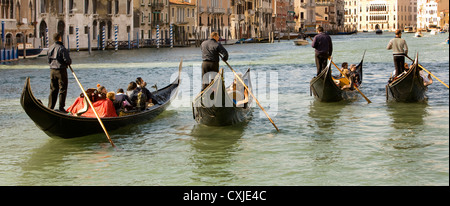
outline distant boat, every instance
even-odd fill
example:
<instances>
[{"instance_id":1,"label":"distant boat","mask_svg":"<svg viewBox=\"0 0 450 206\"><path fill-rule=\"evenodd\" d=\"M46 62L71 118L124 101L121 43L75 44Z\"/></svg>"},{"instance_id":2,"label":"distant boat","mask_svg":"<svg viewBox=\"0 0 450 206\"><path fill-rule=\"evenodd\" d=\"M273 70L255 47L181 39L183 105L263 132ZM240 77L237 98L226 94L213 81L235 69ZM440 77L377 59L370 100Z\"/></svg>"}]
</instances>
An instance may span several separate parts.
<instances>
[{"instance_id":1,"label":"distant boat","mask_svg":"<svg viewBox=\"0 0 450 206\"><path fill-rule=\"evenodd\" d=\"M37 56L39 57L43 56L47 56L48 48L43 48L43 49L39 55Z\"/></svg>"},{"instance_id":2,"label":"distant boat","mask_svg":"<svg viewBox=\"0 0 450 206\"><path fill-rule=\"evenodd\" d=\"M383 34L383 31L381 29L377 29L375 33L379 35Z\"/></svg>"},{"instance_id":3,"label":"distant boat","mask_svg":"<svg viewBox=\"0 0 450 206\"><path fill-rule=\"evenodd\" d=\"M236 39L220 39L219 42L220 43L223 45L232 45L236 43L237 42L239 41Z\"/></svg>"},{"instance_id":4,"label":"distant boat","mask_svg":"<svg viewBox=\"0 0 450 206\"><path fill-rule=\"evenodd\" d=\"M294 45L300 46L307 45L310 43L306 40L302 39L296 39L293 41Z\"/></svg>"},{"instance_id":5,"label":"distant boat","mask_svg":"<svg viewBox=\"0 0 450 206\"><path fill-rule=\"evenodd\" d=\"M411 26L405 26L404 31L406 33L414 33L414 28Z\"/></svg>"},{"instance_id":6,"label":"distant boat","mask_svg":"<svg viewBox=\"0 0 450 206\"><path fill-rule=\"evenodd\" d=\"M35 58L39 56L43 49L41 48L33 48L32 44L30 43L26 43L25 49L26 51L24 55L24 47L23 43L19 43L17 44L18 48L18 54L19 58Z\"/></svg>"},{"instance_id":7,"label":"distant boat","mask_svg":"<svg viewBox=\"0 0 450 206\"><path fill-rule=\"evenodd\" d=\"M423 35L420 31L415 33L415 37L422 37Z\"/></svg>"}]
</instances>

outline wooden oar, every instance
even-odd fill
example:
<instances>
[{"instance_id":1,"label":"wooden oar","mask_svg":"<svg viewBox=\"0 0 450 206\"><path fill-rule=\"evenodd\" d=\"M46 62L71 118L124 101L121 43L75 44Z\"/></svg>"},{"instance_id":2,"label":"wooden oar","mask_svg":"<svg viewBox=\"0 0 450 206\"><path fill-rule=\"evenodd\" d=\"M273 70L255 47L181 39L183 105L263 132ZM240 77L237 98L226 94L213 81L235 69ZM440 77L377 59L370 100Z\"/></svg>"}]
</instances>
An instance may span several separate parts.
<instances>
[{"instance_id":1,"label":"wooden oar","mask_svg":"<svg viewBox=\"0 0 450 206\"><path fill-rule=\"evenodd\" d=\"M83 87L77 77L74 71L70 65L69 66L69 67L79 86L83 93L84 97L87 101L94 113L101 126L105 133L109 141L114 148L116 147L112 140L111 139L104 125L94 107Z\"/></svg>"},{"instance_id":2,"label":"wooden oar","mask_svg":"<svg viewBox=\"0 0 450 206\"><path fill-rule=\"evenodd\" d=\"M229 65L227 61L225 61L221 56L222 61L224 61L237 78L245 88L255 100L258 105L262 110L265 114L269 120L278 132L280 131L268 114L265 110L261 105L257 99L246 85L243 80L239 77L232 67Z\"/></svg>"},{"instance_id":3,"label":"wooden oar","mask_svg":"<svg viewBox=\"0 0 450 206\"><path fill-rule=\"evenodd\" d=\"M442 83L442 84L448 88L450 87L442 81L430 72L423 67L422 65L418 64L419 67L426 72L435 78ZM414 62L414 60L410 58L410 57L406 55L407 58Z\"/></svg>"},{"instance_id":4,"label":"wooden oar","mask_svg":"<svg viewBox=\"0 0 450 206\"><path fill-rule=\"evenodd\" d=\"M339 68L331 59L330 57L329 59L331 62L338 70L342 75L343 77L344 75L344 78L350 82L350 81ZM365 99L368 103L371 103L371 101L359 90L357 86L354 86L354 87Z\"/></svg>"}]
</instances>

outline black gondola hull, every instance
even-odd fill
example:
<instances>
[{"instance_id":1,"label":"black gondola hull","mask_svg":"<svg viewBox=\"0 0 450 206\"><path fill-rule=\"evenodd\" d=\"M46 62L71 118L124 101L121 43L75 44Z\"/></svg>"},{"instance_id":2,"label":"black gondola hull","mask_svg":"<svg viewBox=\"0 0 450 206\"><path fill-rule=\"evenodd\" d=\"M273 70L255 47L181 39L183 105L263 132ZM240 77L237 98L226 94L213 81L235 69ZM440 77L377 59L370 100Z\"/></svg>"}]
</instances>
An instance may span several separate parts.
<instances>
[{"instance_id":1,"label":"black gondola hull","mask_svg":"<svg viewBox=\"0 0 450 206\"><path fill-rule=\"evenodd\" d=\"M335 83L332 78L331 71L331 61L330 61L327 66L318 76L313 78L310 83L310 87L311 91L316 99L322 102L335 102L343 100L343 92Z\"/></svg>"},{"instance_id":2,"label":"black gondola hull","mask_svg":"<svg viewBox=\"0 0 450 206\"><path fill-rule=\"evenodd\" d=\"M238 106L234 104L232 99L226 93L226 91L223 80L223 70L221 70L214 80L215 82L219 81L219 86L214 89L211 86L214 82L213 82L199 95L194 99L192 107L193 111L193 117L197 123L206 125L211 126L222 126L233 125L245 122L250 118L251 110L251 104L252 100L250 96L248 103L244 106ZM250 80L250 70L243 76L246 77L249 82ZM249 88L251 91L251 83L246 83Z\"/></svg>"},{"instance_id":3,"label":"black gondola hull","mask_svg":"<svg viewBox=\"0 0 450 206\"><path fill-rule=\"evenodd\" d=\"M348 100L355 99L358 95L356 90L341 90L336 84L333 79L331 69L331 62L330 60L327 66L318 76L313 78L310 82L310 89L312 94L318 101L325 102L336 102L344 100ZM364 56L363 54L363 58L359 64L357 65L356 70L360 76L360 82L357 82L359 86L362 82L362 68Z\"/></svg>"},{"instance_id":4,"label":"black gondola hull","mask_svg":"<svg viewBox=\"0 0 450 206\"><path fill-rule=\"evenodd\" d=\"M66 138L64 139L79 137L104 132L96 118L83 117L68 115L50 109L42 104L42 102L35 97L32 92L30 82L30 78L27 78L21 97L21 104L24 110L36 125L49 136L55 138ZM177 94L180 81L179 76L172 84L153 93L156 99L162 104L156 105L138 113L125 116L113 117L105 117L101 119L107 131L112 131L125 126L132 125L148 121L154 118L164 111L165 111Z\"/></svg>"},{"instance_id":5,"label":"black gondola hull","mask_svg":"<svg viewBox=\"0 0 450 206\"><path fill-rule=\"evenodd\" d=\"M426 92L428 88L424 84L423 78L420 75L420 69L419 69L417 57L411 69L407 73L402 75L401 77L386 85L386 89L387 101L406 102L419 102L427 100Z\"/></svg>"}]
</instances>

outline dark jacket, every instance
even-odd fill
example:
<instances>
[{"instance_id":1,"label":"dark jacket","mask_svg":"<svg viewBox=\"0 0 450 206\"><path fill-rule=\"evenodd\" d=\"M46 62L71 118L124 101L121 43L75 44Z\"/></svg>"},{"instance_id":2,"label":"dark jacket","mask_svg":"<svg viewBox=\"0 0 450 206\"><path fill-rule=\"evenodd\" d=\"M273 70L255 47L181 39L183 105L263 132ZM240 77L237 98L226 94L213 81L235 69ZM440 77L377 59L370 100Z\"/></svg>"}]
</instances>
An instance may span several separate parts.
<instances>
[{"instance_id":1,"label":"dark jacket","mask_svg":"<svg viewBox=\"0 0 450 206\"><path fill-rule=\"evenodd\" d=\"M202 58L203 61L218 62L220 61L219 54L222 54L224 62L228 60L228 53L226 49L219 43L214 39L209 39L207 40L206 40L201 44Z\"/></svg>"},{"instance_id":2,"label":"dark jacket","mask_svg":"<svg viewBox=\"0 0 450 206\"><path fill-rule=\"evenodd\" d=\"M320 34L316 35L312 43L312 47L315 48L315 53L324 55L332 56L333 49L332 42L330 36L324 33L318 33Z\"/></svg>"},{"instance_id":3,"label":"dark jacket","mask_svg":"<svg viewBox=\"0 0 450 206\"><path fill-rule=\"evenodd\" d=\"M63 43L58 41L53 44L49 49L47 54L48 56L48 63L50 64L50 68L53 69L66 69L71 63L72 62L67 49L64 47Z\"/></svg>"}]
</instances>

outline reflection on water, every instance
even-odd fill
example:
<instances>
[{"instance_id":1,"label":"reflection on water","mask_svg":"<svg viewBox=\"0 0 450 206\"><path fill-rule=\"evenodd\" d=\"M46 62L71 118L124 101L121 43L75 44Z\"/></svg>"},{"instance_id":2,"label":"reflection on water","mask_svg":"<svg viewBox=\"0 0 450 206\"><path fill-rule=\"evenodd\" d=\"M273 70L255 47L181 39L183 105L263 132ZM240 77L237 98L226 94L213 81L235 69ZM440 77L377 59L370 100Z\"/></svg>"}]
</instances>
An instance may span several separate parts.
<instances>
[{"instance_id":1,"label":"reflection on water","mask_svg":"<svg viewBox=\"0 0 450 206\"><path fill-rule=\"evenodd\" d=\"M429 104L425 103L389 103L387 109L388 112L391 116L393 121L391 126L396 129L412 129L424 124L424 118L428 115L426 110Z\"/></svg>"},{"instance_id":2,"label":"reflection on water","mask_svg":"<svg viewBox=\"0 0 450 206\"><path fill-rule=\"evenodd\" d=\"M33 150L29 159L21 164L22 176L18 185L70 185L74 178L71 174L71 164L74 164L68 159L81 155L87 155L87 159L91 161L91 164L101 163L105 161L105 158L111 157L107 150L111 147L106 143L102 144L103 150L98 151L98 143L100 136L98 135L92 135L81 138L65 140L61 139L50 139L42 146ZM92 154L98 154L93 156Z\"/></svg>"},{"instance_id":3,"label":"reflection on water","mask_svg":"<svg viewBox=\"0 0 450 206\"><path fill-rule=\"evenodd\" d=\"M427 111L428 103L392 103L387 105L387 110L389 114L392 118L391 127L395 129L388 139L393 148L398 149L405 149L420 148L425 147L431 145L428 143L424 143L421 138L427 138L423 136L425 128L425 122L424 118L426 118L428 114Z\"/></svg>"},{"instance_id":4,"label":"reflection on water","mask_svg":"<svg viewBox=\"0 0 450 206\"><path fill-rule=\"evenodd\" d=\"M310 123L308 126L313 129L315 134L314 137L328 137L332 136L337 128L336 125L337 121L340 119L342 111L348 104L348 102L344 101L333 103L326 103L318 101L311 101L308 115L310 118Z\"/></svg>"},{"instance_id":5,"label":"reflection on water","mask_svg":"<svg viewBox=\"0 0 450 206\"><path fill-rule=\"evenodd\" d=\"M334 163L339 161L341 157L341 151L342 150L338 149L339 145L335 132L340 129L338 125L340 125L338 121L340 121L344 108L350 103L345 101L333 103L327 103L316 101L312 101L310 105L308 115L310 120L309 127L313 130L312 139L309 143L310 147L314 149L312 151L309 155L314 163L314 165L320 167L313 167L319 170L315 172L324 172L320 166L329 166Z\"/></svg>"},{"instance_id":6,"label":"reflection on water","mask_svg":"<svg viewBox=\"0 0 450 206\"><path fill-rule=\"evenodd\" d=\"M233 157L235 153L239 151L239 141L243 135L245 126L212 127L201 125L195 125L192 130L191 134L193 138L191 142L193 153L192 157L190 158L195 166L193 170L195 174L192 178L196 181L204 183L224 184L236 178L232 170L230 172L230 167L233 163Z\"/></svg>"}]
</instances>

